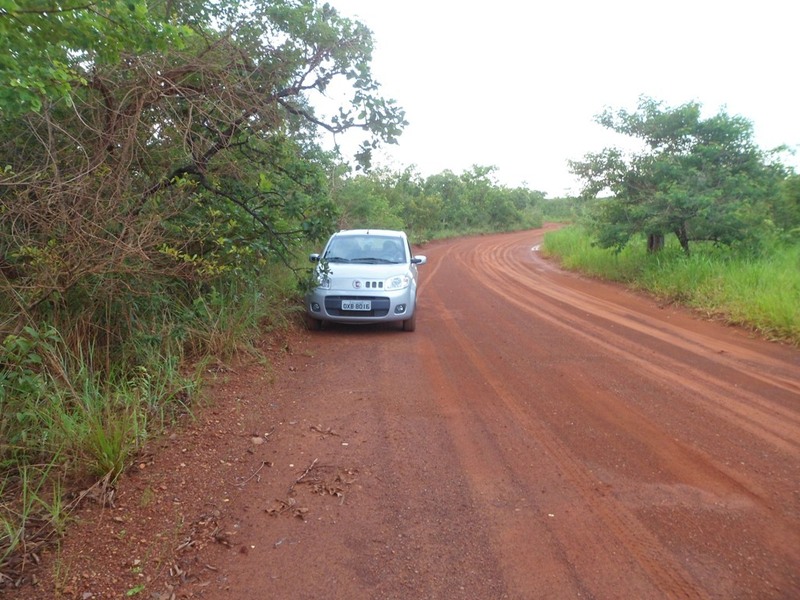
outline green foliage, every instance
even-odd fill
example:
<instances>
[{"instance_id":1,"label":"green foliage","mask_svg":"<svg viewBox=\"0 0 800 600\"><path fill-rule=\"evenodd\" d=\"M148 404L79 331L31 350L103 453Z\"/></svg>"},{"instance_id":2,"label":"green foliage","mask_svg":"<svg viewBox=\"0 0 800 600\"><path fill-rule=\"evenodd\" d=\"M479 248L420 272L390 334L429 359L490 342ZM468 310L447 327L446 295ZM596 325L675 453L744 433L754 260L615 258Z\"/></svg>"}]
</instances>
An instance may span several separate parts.
<instances>
[{"instance_id":1,"label":"green foliage","mask_svg":"<svg viewBox=\"0 0 800 600\"><path fill-rule=\"evenodd\" d=\"M400 229L404 227L403 219L397 214L397 206L390 205L393 189L392 183L388 185L381 173L374 173L353 178L344 183L335 193L335 200L340 213L339 224L344 228L373 228Z\"/></svg>"},{"instance_id":2,"label":"green foliage","mask_svg":"<svg viewBox=\"0 0 800 600\"><path fill-rule=\"evenodd\" d=\"M0 543L0 566L16 551L33 552L52 535L62 531L70 509L62 503L63 481L91 475L111 481L129 466L142 444L185 408L185 403L197 383L182 376L174 357L153 357L152 364L127 371L113 365L108 373L104 362L90 351L70 350L52 325L43 325L40 329L29 327L6 337L0 355Z\"/></svg>"},{"instance_id":3,"label":"green foliage","mask_svg":"<svg viewBox=\"0 0 800 600\"><path fill-rule=\"evenodd\" d=\"M45 326L42 332L32 327L27 327L19 334L8 335L3 341L0 363L3 367L0 371L0 440L4 440L0 449L0 462L5 461L7 452L13 453L14 449L28 445L31 429L35 429L37 406L47 400L48 380L46 361L58 340L57 332L50 326Z\"/></svg>"},{"instance_id":4,"label":"green foliage","mask_svg":"<svg viewBox=\"0 0 800 600\"><path fill-rule=\"evenodd\" d=\"M0 237L0 323L3 462L11 468L43 456L55 461L83 456L95 473L120 471L153 422L170 418L170 402L180 408L187 393L178 371L186 357L201 359L211 353L225 356L248 344L259 327L287 322L284 304L268 287L280 263L291 270L295 251L330 231L338 213L329 196L327 172L332 161L316 144L318 133L360 130L366 137L359 156L365 166L378 143L394 143L405 123L402 109L382 96L370 70L372 43L369 29L312 0L278 0L256 5L240 2L101 0L73 4L62 0L0 0ZM325 113L313 106L337 80L350 97Z\"/></svg>"},{"instance_id":5,"label":"green foliage","mask_svg":"<svg viewBox=\"0 0 800 600\"><path fill-rule=\"evenodd\" d=\"M556 198L552 199L544 199L541 203L541 211L543 219L547 221L560 222L571 222L577 218L579 211L578 200L574 198Z\"/></svg>"},{"instance_id":6,"label":"green foliage","mask_svg":"<svg viewBox=\"0 0 800 600\"><path fill-rule=\"evenodd\" d=\"M640 264L637 257L641 249L628 246L619 252L611 252L598 246L586 230L578 226L567 227L545 234L545 242L542 248L542 253L547 256L557 256L563 267L573 270L578 270L594 276L625 282L632 282L640 272Z\"/></svg>"},{"instance_id":7,"label":"green foliage","mask_svg":"<svg viewBox=\"0 0 800 600\"><path fill-rule=\"evenodd\" d=\"M589 232L580 227L570 227L545 234L544 252L559 258L563 266L608 279L625 282L637 288L646 290L665 300L679 302L735 323L756 329L769 338L786 340L800 346L800 245L778 241L768 244L758 253L732 250L708 244L700 244L690 256L686 256L676 240L658 254L647 253L643 244L626 246L620 253L599 247Z\"/></svg>"},{"instance_id":8,"label":"green foliage","mask_svg":"<svg viewBox=\"0 0 800 600\"><path fill-rule=\"evenodd\" d=\"M0 116L0 158L10 167L0 174L0 305L19 315L5 324L12 331L48 312L79 312L103 332L103 319L129 286L138 290L189 290L227 276L249 277L279 259L287 265L304 240L318 239L330 230L336 214L327 189L329 158L316 146L315 137L321 130L337 133L353 128L366 132L363 160L378 143L394 143L404 123L403 110L381 97L370 72L372 42L368 29L311 0L280 0L254 6L233 1L226 4L183 1L152 5L104 0L79 6L39 1L24 9L6 1L0 19L18 45L9 49L8 65L25 47L42 49L25 58L45 68L53 67L52 55L59 51L69 89L31 83L25 89L36 90L40 111L28 101L7 101ZM350 99L331 114L318 114L311 101L337 79L351 87Z\"/></svg>"},{"instance_id":9,"label":"green foliage","mask_svg":"<svg viewBox=\"0 0 800 600\"><path fill-rule=\"evenodd\" d=\"M143 365L127 373L116 367L108 374L92 352L72 352L50 325L40 331L29 327L19 334L6 337L1 357L3 385L0 401L0 419L3 444L0 448L0 462L8 468L33 461L58 462L66 458L78 459L76 464L83 464L82 457L89 457L92 464L99 465L95 472L102 476L112 469L114 476L120 472L129 456L146 435L148 419L155 416L160 424L168 417L163 411L170 401L185 394L190 385L176 370L176 362L168 359L155 361L151 370Z\"/></svg>"},{"instance_id":10,"label":"green foliage","mask_svg":"<svg viewBox=\"0 0 800 600\"><path fill-rule=\"evenodd\" d=\"M793 237L795 238L800 237L800 175L795 174L786 178L782 183L779 194L774 199L771 212L773 216L773 220L775 225L781 233L789 238Z\"/></svg>"},{"instance_id":11,"label":"green foliage","mask_svg":"<svg viewBox=\"0 0 800 600\"><path fill-rule=\"evenodd\" d=\"M250 351L255 345L256 337L270 331L287 327L291 321L291 306L295 300L292 294L295 283L291 270L273 267L255 282L232 279L211 289L209 293L198 296L179 316L184 338L184 349L188 357L195 360L204 357L229 358L242 351Z\"/></svg>"},{"instance_id":12,"label":"green foliage","mask_svg":"<svg viewBox=\"0 0 800 600\"><path fill-rule=\"evenodd\" d=\"M85 64L103 65L118 62L122 54L146 51L161 51L182 44L183 30L153 16L144 0L95 0L85 3L67 0L0 0L0 71L0 114L14 116L30 111L40 112L48 99L69 99L74 91L87 83Z\"/></svg>"},{"instance_id":13,"label":"green foliage","mask_svg":"<svg viewBox=\"0 0 800 600\"><path fill-rule=\"evenodd\" d=\"M423 179L410 169L395 173L383 171L341 179L336 182L333 197L341 216L339 224L343 227L372 227L401 228L413 233L417 239L428 239L467 232L504 230L539 227L542 222L543 193L525 188L508 188L497 183L492 176L495 168L474 166L471 170L458 175L448 171Z\"/></svg>"},{"instance_id":14,"label":"green foliage","mask_svg":"<svg viewBox=\"0 0 800 600\"><path fill-rule=\"evenodd\" d=\"M635 235L662 236L673 232L685 253L690 253L690 242L707 241L728 245L740 242L754 243L769 216L768 200L776 195L785 171L780 165L769 162L753 141L752 125L746 120L723 112L706 119L701 118L701 106L693 102L674 108L664 108L661 103L643 97L636 112L607 110L597 117L598 124L641 141L642 150L629 155L614 147L585 157L584 161L571 163L572 170L584 180L584 196L593 197L606 192L612 194L593 205L588 222L600 245L621 250Z\"/></svg>"},{"instance_id":15,"label":"green foliage","mask_svg":"<svg viewBox=\"0 0 800 600\"><path fill-rule=\"evenodd\" d=\"M13 474L6 472L0 473L0 569L4 574L8 573L16 552L21 548L33 553L50 535L61 534L64 530L69 513L65 505L60 477L54 470L54 464L45 465L25 465Z\"/></svg>"}]
</instances>

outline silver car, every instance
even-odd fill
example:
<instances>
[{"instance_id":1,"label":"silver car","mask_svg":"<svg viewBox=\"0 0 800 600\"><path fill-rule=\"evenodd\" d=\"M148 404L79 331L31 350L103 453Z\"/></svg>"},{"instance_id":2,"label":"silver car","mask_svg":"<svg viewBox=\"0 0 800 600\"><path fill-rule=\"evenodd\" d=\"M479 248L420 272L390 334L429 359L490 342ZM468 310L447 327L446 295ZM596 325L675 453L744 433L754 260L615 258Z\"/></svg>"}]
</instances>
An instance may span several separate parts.
<instances>
[{"instance_id":1,"label":"silver car","mask_svg":"<svg viewBox=\"0 0 800 600\"><path fill-rule=\"evenodd\" d=\"M341 230L331 236L322 254L310 254L310 261L316 263L314 274L316 285L306 296L306 305L309 327L319 329L325 321L359 324L387 322L401 322L404 331L414 331L416 326L417 265L426 264L426 256L413 256L406 234L400 230Z\"/></svg>"}]
</instances>

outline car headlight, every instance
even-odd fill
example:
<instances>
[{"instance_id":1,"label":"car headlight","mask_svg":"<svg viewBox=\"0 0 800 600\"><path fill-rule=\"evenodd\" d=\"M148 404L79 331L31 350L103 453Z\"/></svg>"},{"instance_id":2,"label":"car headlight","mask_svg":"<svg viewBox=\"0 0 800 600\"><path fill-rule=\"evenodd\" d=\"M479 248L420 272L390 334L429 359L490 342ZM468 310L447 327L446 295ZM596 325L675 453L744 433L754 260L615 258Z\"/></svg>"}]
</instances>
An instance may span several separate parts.
<instances>
[{"instance_id":1,"label":"car headlight","mask_svg":"<svg viewBox=\"0 0 800 600\"><path fill-rule=\"evenodd\" d=\"M398 275L385 280L384 285L384 290L389 291L401 290L409 286L411 282L411 277L407 275Z\"/></svg>"},{"instance_id":2,"label":"car headlight","mask_svg":"<svg viewBox=\"0 0 800 600\"><path fill-rule=\"evenodd\" d=\"M323 274L317 274L317 289L325 289L327 290L331 288L331 281L329 277Z\"/></svg>"}]
</instances>

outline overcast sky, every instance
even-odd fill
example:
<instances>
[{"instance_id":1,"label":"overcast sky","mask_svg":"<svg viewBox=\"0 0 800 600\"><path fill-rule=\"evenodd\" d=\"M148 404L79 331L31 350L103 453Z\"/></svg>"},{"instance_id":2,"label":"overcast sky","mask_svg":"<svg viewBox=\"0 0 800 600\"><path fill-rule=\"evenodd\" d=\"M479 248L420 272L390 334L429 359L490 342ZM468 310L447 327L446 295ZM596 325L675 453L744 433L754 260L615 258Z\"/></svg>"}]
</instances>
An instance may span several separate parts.
<instances>
[{"instance_id":1,"label":"overcast sky","mask_svg":"<svg viewBox=\"0 0 800 600\"><path fill-rule=\"evenodd\" d=\"M414 164L423 177L449 169L459 174L474 164L497 167L497 182L511 186L524 184L554 197L578 191L578 183L569 172L567 162L620 142L613 134L595 124L592 118L606 108L635 110L640 94L664 101L670 107L698 100L709 117L723 108L730 114L743 116L753 122L756 141L764 150L785 144L800 151L800 82L798 78L800 3L795 0L759 0L745 3L711 0L674 0L650 3L640 0L562 0L546 2L518 0L328 0L342 15L360 20L374 32L373 75L382 85L383 96L395 99L405 110L409 124L397 144L378 163L398 170ZM800 156L784 161L800 171Z\"/></svg>"}]
</instances>

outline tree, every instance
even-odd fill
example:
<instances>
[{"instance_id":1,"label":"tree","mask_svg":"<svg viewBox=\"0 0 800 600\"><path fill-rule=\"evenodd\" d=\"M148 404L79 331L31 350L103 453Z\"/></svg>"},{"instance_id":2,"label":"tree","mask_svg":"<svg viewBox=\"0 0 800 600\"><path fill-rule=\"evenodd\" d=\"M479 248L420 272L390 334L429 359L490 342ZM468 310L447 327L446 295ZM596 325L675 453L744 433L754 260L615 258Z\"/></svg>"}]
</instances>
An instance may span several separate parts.
<instances>
[{"instance_id":1,"label":"tree","mask_svg":"<svg viewBox=\"0 0 800 600\"><path fill-rule=\"evenodd\" d=\"M454 229L465 228L471 219L471 208L467 206L465 185L462 179L449 169L440 173L427 177L423 185L423 193L430 197L438 197L441 201L441 225L442 229L450 228Z\"/></svg>"},{"instance_id":2,"label":"tree","mask_svg":"<svg viewBox=\"0 0 800 600\"><path fill-rule=\"evenodd\" d=\"M5 116L41 110L45 99L68 99L75 89L87 84L86 69L87 65L108 64L119 61L121 53L138 53L144 51L162 51L181 43L182 28L163 20L154 20L144 0L2 0L0 4L0 60L0 111Z\"/></svg>"},{"instance_id":3,"label":"tree","mask_svg":"<svg viewBox=\"0 0 800 600\"><path fill-rule=\"evenodd\" d=\"M342 228L374 228L397 229L403 228L403 222L389 202L389 183L385 172L374 172L369 174L361 174L343 181L339 190L333 195L340 214L339 221Z\"/></svg>"},{"instance_id":4,"label":"tree","mask_svg":"<svg viewBox=\"0 0 800 600\"><path fill-rule=\"evenodd\" d=\"M264 262L287 256L301 238L318 238L331 228L336 211L328 196L324 155L315 143L319 133L361 129L366 136L358 157L365 165L374 146L395 141L405 123L402 109L382 97L370 71L372 41L369 29L312 0L271 0L265 3L189 0L140 1L92 0L33 0L22 8L12 0L0 0L0 29L8 43L0 49L3 83L0 94L0 270L0 297L16 306L20 325L40 304L107 296L104 307L120 289L146 290L156 281L207 281L227 272L257 269ZM328 116L315 108L313 100L339 79L352 90L349 100Z\"/></svg>"},{"instance_id":5,"label":"tree","mask_svg":"<svg viewBox=\"0 0 800 600\"><path fill-rule=\"evenodd\" d=\"M662 246L664 234L674 233L686 254L690 254L690 243L700 241L730 244L745 239L765 217L765 200L773 194L784 173L779 165L768 163L766 155L753 143L752 123L741 117L727 115L724 111L707 119L701 118L701 104L693 102L674 108L665 108L660 102L647 98L641 98L636 112L606 110L597 117L597 122L613 131L633 137L642 143L642 150L629 154L617 148L608 148L599 153L587 155L584 160L571 162L571 170L584 180L583 197L595 197L604 192L612 193L596 204L592 214L592 227L601 247L623 248L634 235L643 234L648 237L648 248L655 251Z\"/></svg>"},{"instance_id":6,"label":"tree","mask_svg":"<svg viewBox=\"0 0 800 600\"><path fill-rule=\"evenodd\" d=\"M780 193L776 198L772 209L773 219L779 227L788 233L796 235L800 232L800 175L792 174L782 182Z\"/></svg>"}]
</instances>

